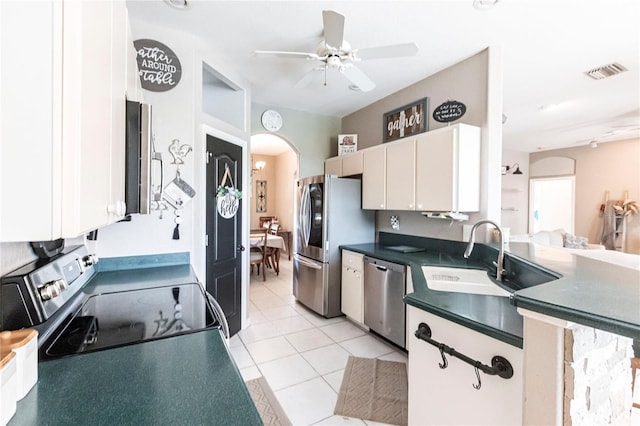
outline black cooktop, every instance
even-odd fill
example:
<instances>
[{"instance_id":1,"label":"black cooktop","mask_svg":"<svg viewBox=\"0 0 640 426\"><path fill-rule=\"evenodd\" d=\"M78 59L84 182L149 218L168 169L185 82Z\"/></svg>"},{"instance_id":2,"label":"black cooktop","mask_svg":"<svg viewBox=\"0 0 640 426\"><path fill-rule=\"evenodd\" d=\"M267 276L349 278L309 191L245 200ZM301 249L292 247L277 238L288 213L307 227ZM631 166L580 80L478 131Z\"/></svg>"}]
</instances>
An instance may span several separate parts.
<instances>
[{"instance_id":1,"label":"black cooktop","mask_svg":"<svg viewBox=\"0 0 640 426\"><path fill-rule=\"evenodd\" d=\"M45 347L44 357L49 358L82 353L132 344L147 340L156 339L203 329L218 325L201 286L197 282L177 285L97 294L89 297Z\"/></svg>"}]
</instances>

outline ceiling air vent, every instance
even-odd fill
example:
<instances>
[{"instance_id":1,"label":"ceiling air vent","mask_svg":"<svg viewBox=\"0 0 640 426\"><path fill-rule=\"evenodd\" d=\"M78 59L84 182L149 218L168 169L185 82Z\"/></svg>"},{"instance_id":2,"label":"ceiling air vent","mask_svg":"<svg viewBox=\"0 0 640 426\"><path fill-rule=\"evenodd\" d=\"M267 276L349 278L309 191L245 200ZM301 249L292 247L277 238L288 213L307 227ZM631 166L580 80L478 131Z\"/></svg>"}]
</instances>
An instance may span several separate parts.
<instances>
[{"instance_id":1,"label":"ceiling air vent","mask_svg":"<svg viewBox=\"0 0 640 426\"><path fill-rule=\"evenodd\" d=\"M612 64L605 65L585 72L585 74L592 78L596 80L600 80L623 72L628 70L625 67L617 63L610 63Z\"/></svg>"}]
</instances>

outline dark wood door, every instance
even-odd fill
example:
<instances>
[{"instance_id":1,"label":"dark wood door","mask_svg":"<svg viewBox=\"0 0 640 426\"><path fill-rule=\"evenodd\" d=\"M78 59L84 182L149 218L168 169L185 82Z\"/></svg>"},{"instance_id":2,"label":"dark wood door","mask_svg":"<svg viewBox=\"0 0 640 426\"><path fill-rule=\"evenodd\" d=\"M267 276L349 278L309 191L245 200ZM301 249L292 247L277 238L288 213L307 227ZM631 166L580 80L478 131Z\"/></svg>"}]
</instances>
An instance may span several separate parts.
<instances>
[{"instance_id":1,"label":"dark wood door","mask_svg":"<svg viewBox=\"0 0 640 426\"><path fill-rule=\"evenodd\" d=\"M221 185L234 187L240 191L242 187L242 147L211 136L207 134L207 165L206 174L207 184L206 229L208 242L206 252L206 288L216 299L222 308L228 321L230 335L236 334L241 328L242 258L243 248L242 244L242 198L237 200L237 204L230 209L228 205L218 206L217 188ZM229 217L236 207L238 208L233 216Z\"/></svg>"}]
</instances>

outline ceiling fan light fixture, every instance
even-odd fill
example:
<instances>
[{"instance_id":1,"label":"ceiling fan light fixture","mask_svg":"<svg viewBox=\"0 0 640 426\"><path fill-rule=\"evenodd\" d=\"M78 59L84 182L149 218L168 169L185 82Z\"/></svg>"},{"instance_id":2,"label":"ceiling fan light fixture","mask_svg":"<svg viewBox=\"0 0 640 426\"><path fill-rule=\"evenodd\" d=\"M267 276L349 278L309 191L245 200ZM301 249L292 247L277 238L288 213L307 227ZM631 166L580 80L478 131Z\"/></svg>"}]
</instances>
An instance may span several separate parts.
<instances>
[{"instance_id":1,"label":"ceiling fan light fixture","mask_svg":"<svg viewBox=\"0 0 640 426\"><path fill-rule=\"evenodd\" d=\"M477 10L488 10L492 8L496 5L499 0L474 0L473 3L473 7Z\"/></svg>"},{"instance_id":2,"label":"ceiling fan light fixture","mask_svg":"<svg viewBox=\"0 0 640 426\"><path fill-rule=\"evenodd\" d=\"M348 86L349 90L356 91L361 91L360 87L358 87L358 86L354 84L351 84Z\"/></svg>"},{"instance_id":3,"label":"ceiling fan light fixture","mask_svg":"<svg viewBox=\"0 0 640 426\"><path fill-rule=\"evenodd\" d=\"M164 0L167 4L177 9L186 9L188 6L188 0Z\"/></svg>"}]
</instances>

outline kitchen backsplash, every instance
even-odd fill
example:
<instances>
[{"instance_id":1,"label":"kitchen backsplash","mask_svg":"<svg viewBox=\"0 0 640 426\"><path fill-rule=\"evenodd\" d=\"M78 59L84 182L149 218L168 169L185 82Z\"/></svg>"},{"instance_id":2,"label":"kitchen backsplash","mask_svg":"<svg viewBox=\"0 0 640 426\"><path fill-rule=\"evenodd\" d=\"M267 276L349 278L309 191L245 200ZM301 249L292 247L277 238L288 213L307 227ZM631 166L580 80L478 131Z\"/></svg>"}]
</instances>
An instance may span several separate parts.
<instances>
[{"instance_id":1,"label":"kitchen backsplash","mask_svg":"<svg viewBox=\"0 0 640 426\"><path fill-rule=\"evenodd\" d=\"M472 225L481 218L479 213L469 213L469 221L461 222L439 219L427 218L419 212L405 211L376 211L376 232L382 232L395 233L425 237L461 241L463 240L463 225L468 224ZM391 222L391 215L397 219L398 229L393 228Z\"/></svg>"}]
</instances>

